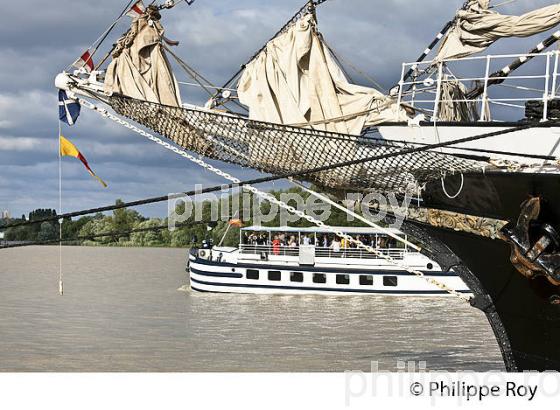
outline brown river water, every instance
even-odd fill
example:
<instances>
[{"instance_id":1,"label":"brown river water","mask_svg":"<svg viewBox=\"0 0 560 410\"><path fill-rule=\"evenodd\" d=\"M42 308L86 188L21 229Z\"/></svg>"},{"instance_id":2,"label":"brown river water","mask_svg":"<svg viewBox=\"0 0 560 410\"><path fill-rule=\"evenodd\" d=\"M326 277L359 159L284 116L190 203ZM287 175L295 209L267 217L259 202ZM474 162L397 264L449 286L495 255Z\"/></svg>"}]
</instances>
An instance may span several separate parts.
<instances>
[{"instance_id":1,"label":"brown river water","mask_svg":"<svg viewBox=\"0 0 560 410\"><path fill-rule=\"evenodd\" d=\"M376 297L268 296L225 294L201 294L190 291L184 267L187 251L176 249L65 247L62 252L65 294L62 298L58 293L59 252L57 247L32 247L0 251L0 371L42 371L65 372L133 371L174 372L226 371L301 372L358 370L369 371L373 361L380 371L397 371L400 361L425 361L429 370L470 370L479 371L504 370L498 346L484 315L460 301L450 298L431 299Z\"/></svg>"}]
</instances>

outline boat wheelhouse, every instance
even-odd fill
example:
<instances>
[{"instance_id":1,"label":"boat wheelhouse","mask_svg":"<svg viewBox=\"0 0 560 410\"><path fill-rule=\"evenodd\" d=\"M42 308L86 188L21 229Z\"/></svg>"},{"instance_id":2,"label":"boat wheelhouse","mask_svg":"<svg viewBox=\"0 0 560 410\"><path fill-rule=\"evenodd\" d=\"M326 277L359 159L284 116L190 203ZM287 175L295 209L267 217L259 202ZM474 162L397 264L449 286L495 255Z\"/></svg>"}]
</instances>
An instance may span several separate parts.
<instances>
[{"instance_id":1,"label":"boat wheelhouse","mask_svg":"<svg viewBox=\"0 0 560 410\"><path fill-rule=\"evenodd\" d=\"M438 264L407 245L407 236L397 230L389 229L384 232L377 231L372 228L346 227L336 229L376 248L378 255L355 247L320 228L271 227L248 227L241 230L239 247L214 247L210 249L193 249L189 254L188 268L191 287L194 291L230 293L292 294L359 295L424 296L448 296L446 292L428 281L432 278L461 293L469 294L470 290L455 272L443 272ZM421 271L425 276L420 276L400 268L399 264ZM394 236L402 237L405 241L400 243Z\"/></svg>"}]
</instances>

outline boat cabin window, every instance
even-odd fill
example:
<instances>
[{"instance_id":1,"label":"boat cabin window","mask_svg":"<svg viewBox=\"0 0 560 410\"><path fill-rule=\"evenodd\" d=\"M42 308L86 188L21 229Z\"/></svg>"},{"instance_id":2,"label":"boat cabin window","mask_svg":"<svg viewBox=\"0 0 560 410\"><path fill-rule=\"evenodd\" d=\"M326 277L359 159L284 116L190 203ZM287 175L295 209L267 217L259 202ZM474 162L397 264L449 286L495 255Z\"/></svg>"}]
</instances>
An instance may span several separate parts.
<instances>
[{"instance_id":1,"label":"boat cabin window","mask_svg":"<svg viewBox=\"0 0 560 410\"><path fill-rule=\"evenodd\" d=\"M248 269L246 274L246 278L252 280L258 280L259 278L259 270L256 270Z\"/></svg>"},{"instance_id":2,"label":"boat cabin window","mask_svg":"<svg viewBox=\"0 0 560 410\"><path fill-rule=\"evenodd\" d=\"M301 272L291 272L290 275L290 281L293 282L298 282L300 283L304 281L303 273Z\"/></svg>"},{"instance_id":3,"label":"boat cabin window","mask_svg":"<svg viewBox=\"0 0 560 410\"><path fill-rule=\"evenodd\" d=\"M373 275L360 275L359 281L360 285L364 285L369 286L373 285Z\"/></svg>"},{"instance_id":4,"label":"boat cabin window","mask_svg":"<svg viewBox=\"0 0 560 410\"><path fill-rule=\"evenodd\" d=\"M384 276L383 279L383 285L385 286L389 286L394 287L398 286L398 278L395 276Z\"/></svg>"},{"instance_id":5,"label":"boat cabin window","mask_svg":"<svg viewBox=\"0 0 560 410\"><path fill-rule=\"evenodd\" d=\"M321 274L315 273L317 274L313 274L313 283L324 284L326 283L326 276L325 274Z\"/></svg>"},{"instance_id":6,"label":"boat cabin window","mask_svg":"<svg viewBox=\"0 0 560 410\"><path fill-rule=\"evenodd\" d=\"M281 281L281 272L279 271L269 271L268 274L268 279L271 281Z\"/></svg>"},{"instance_id":7,"label":"boat cabin window","mask_svg":"<svg viewBox=\"0 0 560 410\"><path fill-rule=\"evenodd\" d=\"M336 275L336 283L342 285L346 285L350 284L350 275L344 274L338 274L340 275Z\"/></svg>"}]
</instances>

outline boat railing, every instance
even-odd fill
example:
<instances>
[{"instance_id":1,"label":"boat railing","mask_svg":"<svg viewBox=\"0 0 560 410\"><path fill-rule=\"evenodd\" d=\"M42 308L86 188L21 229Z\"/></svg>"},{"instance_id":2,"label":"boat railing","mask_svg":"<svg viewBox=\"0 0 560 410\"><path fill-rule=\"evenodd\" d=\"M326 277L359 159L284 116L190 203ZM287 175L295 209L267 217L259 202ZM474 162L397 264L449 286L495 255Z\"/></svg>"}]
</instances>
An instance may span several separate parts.
<instances>
[{"instance_id":1,"label":"boat railing","mask_svg":"<svg viewBox=\"0 0 560 410\"><path fill-rule=\"evenodd\" d=\"M315 257L324 258L343 258L366 259L382 259L382 256L360 248L341 248L338 250L328 247L315 247ZM267 245L260 245L244 244L239 246L241 254L254 254L259 255L265 253L269 255L286 256L290 256L299 257L299 247L282 246L278 247ZM404 259L405 254L409 251L403 248L376 248L380 254L391 257L393 259Z\"/></svg>"},{"instance_id":2,"label":"boat railing","mask_svg":"<svg viewBox=\"0 0 560 410\"><path fill-rule=\"evenodd\" d=\"M537 105L539 119L546 120L549 116L551 108L550 102L558 98L558 86L560 50L537 54L520 54L492 55L435 61L404 63L398 89L398 103L415 109L418 114L422 113L432 121L446 121L445 115L441 115L443 104L470 106L479 121L508 121L524 119L527 109L527 103L531 101L533 106ZM445 93L446 83L460 84L467 91L477 90L471 98L449 98L449 93ZM522 62L533 60L516 71L511 71L508 65L513 60ZM411 68L414 73L408 80L404 80L405 75ZM503 68L505 71L497 75ZM519 110L524 114L520 115Z\"/></svg>"}]
</instances>

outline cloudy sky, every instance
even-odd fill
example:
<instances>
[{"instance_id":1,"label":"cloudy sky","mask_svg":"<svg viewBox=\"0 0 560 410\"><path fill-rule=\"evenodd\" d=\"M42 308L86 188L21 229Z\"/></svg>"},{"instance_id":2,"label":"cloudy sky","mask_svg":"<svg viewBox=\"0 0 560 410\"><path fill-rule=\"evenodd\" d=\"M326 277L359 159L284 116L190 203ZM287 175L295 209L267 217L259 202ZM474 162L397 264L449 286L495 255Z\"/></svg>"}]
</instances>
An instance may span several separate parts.
<instances>
[{"instance_id":1,"label":"cloudy sky","mask_svg":"<svg viewBox=\"0 0 560 410\"><path fill-rule=\"evenodd\" d=\"M114 19L127 2L119 0L59 0L47 3L37 0L18 0L4 5L0 36L0 210L8 209L15 217L34 209L58 206L58 184L57 141L58 127L56 91L53 84L54 76L84 51ZM118 198L129 200L192 189L198 183L207 186L219 184L223 181L130 132L103 121L95 114L85 110L76 126L62 129L65 136L73 141L89 160L91 166L110 186L105 190L72 158L63 161L64 211L109 204ZM401 62L414 60L461 5L463 0L329 0L318 10L320 28L330 45L343 57L387 87L399 80ZM194 6L181 5L163 17L168 37L182 42L176 53L216 84L221 84L301 6L304 0L197 0ZM554 3L549 0L519 0L500 9L511 14ZM202 95L197 89L183 88L183 101L202 103ZM145 215L163 215L166 209L164 205L139 209ZM536 44L535 38L516 42L515 51L522 52ZM107 44L112 44L117 34L127 30L125 18ZM251 174L234 167L224 166L243 179ZM367 80L358 78L357 82L367 85Z\"/></svg>"}]
</instances>

